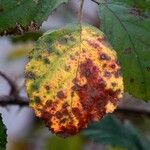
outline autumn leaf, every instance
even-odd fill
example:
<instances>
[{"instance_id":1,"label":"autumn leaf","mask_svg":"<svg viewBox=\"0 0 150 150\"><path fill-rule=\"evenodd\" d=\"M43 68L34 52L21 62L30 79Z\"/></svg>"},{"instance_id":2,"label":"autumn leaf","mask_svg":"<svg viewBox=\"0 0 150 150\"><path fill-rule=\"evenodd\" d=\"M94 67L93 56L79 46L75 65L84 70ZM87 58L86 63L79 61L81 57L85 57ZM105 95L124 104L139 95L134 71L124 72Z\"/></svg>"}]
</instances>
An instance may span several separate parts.
<instances>
[{"instance_id":1,"label":"autumn leaf","mask_svg":"<svg viewBox=\"0 0 150 150\"><path fill-rule=\"evenodd\" d=\"M38 40L34 49L30 54L28 63L25 68L26 86L27 91L30 101L30 105L33 109L38 117L45 121L46 124L53 133L58 134L65 137L76 134L83 128L84 128L91 122L100 120L105 114L113 112L123 95L123 80L120 71L120 67L118 63L116 53L107 42L103 33L96 28L88 25L84 25L81 31L79 26L70 26L60 29L47 32Z\"/></svg>"}]
</instances>

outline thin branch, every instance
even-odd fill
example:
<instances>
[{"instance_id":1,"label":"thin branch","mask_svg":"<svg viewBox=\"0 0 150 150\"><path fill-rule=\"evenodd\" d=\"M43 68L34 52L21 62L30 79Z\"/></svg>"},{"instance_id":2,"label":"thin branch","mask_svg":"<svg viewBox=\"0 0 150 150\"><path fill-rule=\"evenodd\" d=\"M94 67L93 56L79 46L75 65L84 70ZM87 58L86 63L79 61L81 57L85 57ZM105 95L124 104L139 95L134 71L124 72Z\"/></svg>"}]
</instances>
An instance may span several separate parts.
<instances>
[{"instance_id":1,"label":"thin branch","mask_svg":"<svg viewBox=\"0 0 150 150\"><path fill-rule=\"evenodd\" d=\"M11 90L15 90L14 91L13 93L12 91L10 95L6 95L0 96L0 107L14 106L15 105L21 107L27 107L29 106L29 102L28 98L24 97L19 95L19 93L17 89L17 85L6 75L4 73L0 72L0 76L1 76L8 82L11 87ZM117 113L128 114L128 113L131 114L141 115L145 115L150 117L150 110L147 110L135 108L121 107L120 106L114 111Z\"/></svg>"},{"instance_id":2,"label":"thin branch","mask_svg":"<svg viewBox=\"0 0 150 150\"><path fill-rule=\"evenodd\" d=\"M81 27L82 22L83 10L83 8L84 0L79 0L81 1L80 6L78 17L78 22L80 25Z\"/></svg>"},{"instance_id":3,"label":"thin branch","mask_svg":"<svg viewBox=\"0 0 150 150\"><path fill-rule=\"evenodd\" d=\"M115 111L116 113L120 113L128 115L129 114L140 115L144 115L150 117L150 110L148 110L136 108L122 107L119 106Z\"/></svg>"},{"instance_id":4,"label":"thin branch","mask_svg":"<svg viewBox=\"0 0 150 150\"><path fill-rule=\"evenodd\" d=\"M11 79L4 73L0 71L0 76L4 78L8 83L11 89L10 88L10 93L8 94L12 95L16 95L18 93L18 89L16 83Z\"/></svg>"},{"instance_id":5,"label":"thin branch","mask_svg":"<svg viewBox=\"0 0 150 150\"><path fill-rule=\"evenodd\" d=\"M11 96L5 95L4 96L0 96L0 106L4 107L7 106L17 105L21 107L26 106L30 105L29 104L29 103L28 99L24 97L18 96L17 97L13 96L9 95Z\"/></svg>"},{"instance_id":6,"label":"thin branch","mask_svg":"<svg viewBox=\"0 0 150 150\"><path fill-rule=\"evenodd\" d=\"M101 3L96 0L90 0L99 5L101 5L99 4Z\"/></svg>"},{"instance_id":7,"label":"thin branch","mask_svg":"<svg viewBox=\"0 0 150 150\"><path fill-rule=\"evenodd\" d=\"M27 107L29 106L29 102L27 98L19 96L17 97L10 96L4 95L6 96L0 96L0 105L1 107L12 106L16 105L17 106L23 107ZM141 109L137 108L132 108L119 106L115 111L115 113L129 114L144 115L149 116L150 118L150 110Z\"/></svg>"}]
</instances>

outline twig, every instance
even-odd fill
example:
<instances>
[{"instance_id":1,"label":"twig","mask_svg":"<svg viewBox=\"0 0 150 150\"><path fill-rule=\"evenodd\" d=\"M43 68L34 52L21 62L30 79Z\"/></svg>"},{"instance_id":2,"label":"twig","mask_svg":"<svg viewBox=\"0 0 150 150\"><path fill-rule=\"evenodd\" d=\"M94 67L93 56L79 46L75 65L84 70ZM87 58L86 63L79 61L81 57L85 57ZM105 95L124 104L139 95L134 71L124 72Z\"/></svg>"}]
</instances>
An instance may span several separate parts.
<instances>
[{"instance_id":1,"label":"twig","mask_svg":"<svg viewBox=\"0 0 150 150\"><path fill-rule=\"evenodd\" d=\"M0 76L1 76L8 82L11 87L11 91L15 90L13 91L15 92L9 92L11 93L10 95L6 95L0 96L0 105L1 107L12 106L16 105L20 107L25 107L29 106L29 102L28 98L24 97L19 95L19 93L17 89L17 85L6 75L4 73L0 72ZM128 114L128 113L131 114L141 115L145 115L150 117L150 110L147 110L135 108L122 107L120 106L114 111L117 113ZM16 92L17 90L17 94Z\"/></svg>"},{"instance_id":2,"label":"twig","mask_svg":"<svg viewBox=\"0 0 150 150\"><path fill-rule=\"evenodd\" d=\"M0 96L0 106L4 107L7 106L12 106L16 105L22 107L27 107L29 106L29 102L27 98L19 96L17 97L10 96L4 95L6 96ZM115 111L116 113L129 114L127 113L132 114L141 115L145 115L150 117L150 111L148 110L135 108L121 107L119 106Z\"/></svg>"},{"instance_id":3,"label":"twig","mask_svg":"<svg viewBox=\"0 0 150 150\"><path fill-rule=\"evenodd\" d=\"M0 71L0 76L4 78L8 83L10 87L10 91L8 95L6 95L0 96L0 106L5 107L3 106L12 105L17 105L21 107L22 106L27 106L29 103L27 98L23 97L22 98L19 94L19 90L17 84L10 78L4 73Z\"/></svg>"},{"instance_id":4,"label":"twig","mask_svg":"<svg viewBox=\"0 0 150 150\"><path fill-rule=\"evenodd\" d=\"M96 0L90 0L99 5L101 5L99 4L101 3Z\"/></svg>"},{"instance_id":5,"label":"twig","mask_svg":"<svg viewBox=\"0 0 150 150\"><path fill-rule=\"evenodd\" d=\"M29 104L29 102L27 98L19 96L15 97L13 96L3 95L5 96L0 96L0 106L4 107L7 106L17 105L21 107L26 106L30 105Z\"/></svg>"},{"instance_id":6,"label":"twig","mask_svg":"<svg viewBox=\"0 0 150 150\"><path fill-rule=\"evenodd\" d=\"M9 96L10 95L17 95L18 93L18 89L16 83L7 76L7 75L0 71L0 76L4 78L8 83L11 89L10 90Z\"/></svg>"},{"instance_id":7,"label":"twig","mask_svg":"<svg viewBox=\"0 0 150 150\"><path fill-rule=\"evenodd\" d=\"M129 114L133 114L136 115L134 114L139 115L145 115L150 117L150 110L148 110L136 108L122 107L118 107L115 112L118 113L126 114L127 115Z\"/></svg>"}]
</instances>

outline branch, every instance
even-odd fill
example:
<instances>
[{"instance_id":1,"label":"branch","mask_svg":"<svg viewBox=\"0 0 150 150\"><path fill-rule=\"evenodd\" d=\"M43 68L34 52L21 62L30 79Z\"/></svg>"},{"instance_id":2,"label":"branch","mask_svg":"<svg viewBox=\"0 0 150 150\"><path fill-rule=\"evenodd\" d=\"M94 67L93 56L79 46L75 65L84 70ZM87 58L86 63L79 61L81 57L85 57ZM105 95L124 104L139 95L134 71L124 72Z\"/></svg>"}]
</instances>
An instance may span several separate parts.
<instances>
[{"instance_id":1,"label":"branch","mask_svg":"<svg viewBox=\"0 0 150 150\"><path fill-rule=\"evenodd\" d=\"M7 76L7 75L0 71L0 76L4 78L8 83L11 89L10 90L9 96L10 95L17 95L18 93L18 89L16 83Z\"/></svg>"},{"instance_id":2,"label":"branch","mask_svg":"<svg viewBox=\"0 0 150 150\"><path fill-rule=\"evenodd\" d=\"M99 5L101 5L99 4L101 3L96 0L90 0Z\"/></svg>"},{"instance_id":3,"label":"branch","mask_svg":"<svg viewBox=\"0 0 150 150\"><path fill-rule=\"evenodd\" d=\"M17 97L13 96L9 95L11 96L5 95L4 96L0 96L0 106L4 107L7 106L17 105L21 107L26 106L30 105L29 104L28 99L24 97L18 96Z\"/></svg>"},{"instance_id":4,"label":"branch","mask_svg":"<svg viewBox=\"0 0 150 150\"><path fill-rule=\"evenodd\" d=\"M17 105L21 107L24 106L28 106L29 103L27 98L23 97L22 98L19 94L19 90L17 84L10 78L4 73L0 71L0 76L4 78L8 83L10 87L10 91L8 95L6 95L0 96L0 106L4 107L8 105Z\"/></svg>"},{"instance_id":5,"label":"branch","mask_svg":"<svg viewBox=\"0 0 150 150\"><path fill-rule=\"evenodd\" d=\"M26 107L24 106L28 107L29 106L29 102L28 98L20 96L19 93L19 91L16 84L6 75L4 73L0 72L0 76L1 76L7 81L11 88L10 94L8 95L6 95L0 96L0 105L1 107L12 106L16 105L22 107ZM123 107L119 106L115 111L116 113L129 114L127 113L132 114L141 115L145 115L150 117L150 110L146 110L142 109L134 108Z\"/></svg>"},{"instance_id":6,"label":"branch","mask_svg":"<svg viewBox=\"0 0 150 150\"><path fill-rule=\"evenodd\" d=\"M140 115L144 115L150 117L150 110L148 110L136 108L122 107L118 106L118 107L115 111L116 113L120 113L128 115L129 114Z\"/></svg>"},{"instance_id":7,"label":"branch","mask_svg":"<svg viewBox=\"0 0 150 150\"><path fill-rule=\"evenodd\" d=\"M19 96L17 97L9 96L5 95L7 96L0 96L0 106L4 107L7 106L12 106L16 105L22 107L27 107L29 106L29 102L27 98ZM149 110L134 108L123 107L118 106L118 107L115 111L115 113L129 114L127 113L132 114L141 115L145 115L150 117L150 112Z\"/></svg>"}]
</instances>

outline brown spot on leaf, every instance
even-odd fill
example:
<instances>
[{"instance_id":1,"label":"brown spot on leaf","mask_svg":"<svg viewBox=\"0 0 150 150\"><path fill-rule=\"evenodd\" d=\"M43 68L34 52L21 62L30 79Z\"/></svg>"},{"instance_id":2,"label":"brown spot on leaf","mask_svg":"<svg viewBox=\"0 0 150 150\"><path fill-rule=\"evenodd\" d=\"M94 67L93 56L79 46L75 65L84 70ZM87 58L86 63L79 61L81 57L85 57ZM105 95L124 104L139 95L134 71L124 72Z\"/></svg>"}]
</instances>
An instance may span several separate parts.
<instances>
[{"instance_id":1,"label":"brown spot on leaf","mask_svg":"<svg viewBox=\"0 0 150 150\"><path fill-rule=\"evenodd\" d=\"M0 13L4 11L4 9L0 4Z\"/></svg>"},{"instance_id":2,"label":"brown spot on leaf","mask_svg":"<svg viewBox=\"0 0 150 150\"><path fill-rule=\"evenodd\" d=\"M45 88L48 92L50 90L50 86L49 85L45 85Z\"/></svg>"},{"instance_id":3,"label":"brown spot on leaf","mask_svg":"<svg viewBox=\"0 0 150 150\"><path fill-rule=\"evenodd\" d=\"M113 82L111 83L113 87L116 87L117 85L117 83Z\"/></svg>"},{"instance_id":4,"label":"brown spot on leaf","mask_svg":"<svg viewBox=\"0 0 150 150\"><path fill-rule=\"evenodd\" d=\"M106 41L106 37L101 37L103 38L99 37L96 39L100 42L102 42Z\"/></svg>"},{"instance_id":5,"label":"brown spot on leaf","mask_svg":"<svg viewBox=\"0 0 150 150\"><path fill-rule=\"evenodd\" d=\"M66 72L70 71L71 67L69 65L65 65L65 71L68 71Z\"/></svg>"},{"instance_id":6,"label":"brown spot on leaf","mask_svg":"<svg viewBox=\"0 0 150 150\"><path fill-rule=\"evenodd\" d=\"M99 45L99 44L94 41L89 40L87 41L90 46L96 49L101 47Z\"/></svg>"},{"instance_id":7,"label":"brown spot on leaf","mask_svg":"<svg viewBox=\"0 0 150 150\"><path fill-rule=\"evenodd\" d=\"M134 82L134 78L130 78L130 82L133 83Z\"/></svg>"},{"instance_id":8,"label":"brown spot on leaf","mask_svg":"<svg viewBox=\"0 0 150 150\"><path fill-rule=\"evenodd\" d=\"M105 62L102 67L105 68L107 67L107 64Z\"/></svg>"},{"instance_id":9,"label":"brown spot on leaf","mask_svg":"<svg viewBox=\"0 0 150 150\"><path fill-rule=\"evenodd\" d=\"M41 101L40 97L36 96L34 98L35 103L38 103L38 105Z\"/></svg>"},{"instance_id":10,"label":"brown spot on leaf","mask_svg":"<svg viewBox=\"0 0 150 150\"><path fill-rule=\"evenodd\" d=\"M150 72L150 66L148 66L147 69L148 72Z\"/></svg>"},{"instance_id":11,"label":"brown spot on leaf","mask_svg":"<svg viewBox=\"0 0 150 150\"><path fill-rule=\"evenodd\" d=\"M63 116L64 115L60 112L58 110L55 114L55 116L59 119L61 119Z\"/></svg>"},{"instance_id":12,"label":"brown spot on leaf","mask_svg":"<svg viewBox=\"0 0 150 150\"><path fill-rule=\"evenodd\" d=\"M63 91L58 91L57 93L57 97L61 99L67 98L66 97Z\"/></svg>"},{"instance_id":13,"label":"brown spot on leaf","mask_svg":"<svg viewBox=\"0 0 150 150\"><path fill-rule=\"evenodd\" d=\"M110 60L111 59L107 54L103 53L101 54L100 55L99 59L102 60Z\"/></svg>"},{"instance_id":14,"label":"brown spot on leaf","mask_svg":"<svg viewBox=\"0 0 150 150\"><path fill-rule=\"evenodd\" d=\"M113 70L114 69L116 68L116 65L117 64L114 63L110 64L110 66Z\"/></svg>"},{"instance_id":15,"label":"brown spot on leaf","mask_svg":"<svg viewBox=\"0 0 150 150\"><path fill-rule=\"evenodd\" d=\"M27 71L29 72L25 72L25 78L28 79L35 79L36 77L36 75L31 71Z\"/></svg>"},{"instance_id":16,"label":"brown spot on leaf","mask_svg":"<svg viewBox=\"0 0 150 150\"><path fill-rule=\"evenodd\" d=\"M121 76L121 72L119 68L114 74L115 77L118 78Z\"/></svg>"},{"instance_id":17,"label":"brown spot on leaf","mask_svg":"<svg viewBox=\"0 0 150 150\"><path fill-rule=\"evenodd\" d=\"M104 74L104 76L109 78L110 76L111 78L111 73L107 71L105 71Z\"/></svg>"},{"instance_id":18,"label":"brown spot on leaf","mask_svg":"<svg viewBox=\"0 0 150 150\"><path fill-rule=\"evenodd\" d=\"M124 54L127 55L131 54L132 50L130 47L128 48L127 48L124 50Z\"/></svg>"},{"instance_id":19,"label":"brown spot on leaf","mask_svg":"<svg viewBox=\"0 0 150 150\"><path fill-rule=\"evenodd\" d=\"M48 58L44 58L43 60L45 64L50 64L50 62Z\"/></svg>"}]
</instances>

